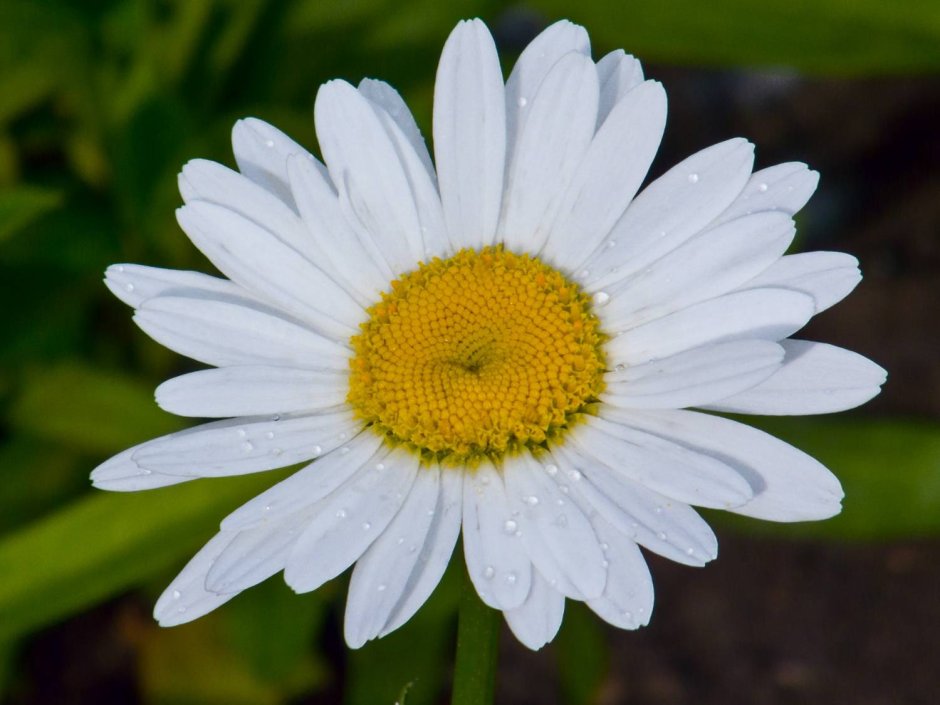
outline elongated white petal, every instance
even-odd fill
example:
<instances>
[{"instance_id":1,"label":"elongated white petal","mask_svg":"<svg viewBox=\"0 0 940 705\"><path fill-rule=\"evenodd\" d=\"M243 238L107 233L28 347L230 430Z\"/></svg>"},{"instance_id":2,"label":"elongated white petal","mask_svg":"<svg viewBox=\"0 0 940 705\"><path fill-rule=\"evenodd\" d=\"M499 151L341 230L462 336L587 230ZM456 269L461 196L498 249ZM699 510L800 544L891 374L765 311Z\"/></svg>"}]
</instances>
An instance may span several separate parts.
<instances>
[{"instance_id":1,"label":"elongated white petal","mask_svg":"<svg viewBox=\"0 0 940 705\"><path fill-rule=\"evenodd\" d=\"M852 291L862 279L856 258L847 254L835 252L818 251L784 256L759 275L739 288L744 289L770 287L788 288L805 293L813 297L817 314L840 301Z\"/></svg>"},{"instance_id":2,"label":"elongated white petal","mask_svg":"<svg viewBox=\"0 0 940 705\"><path fill-rule=\"evenodd\" d=\"M477 19L458 23L445 44L437 71L434 99L433 134L438 179L445 221L453 248L486 246L493 243L502 200L504 171L506 160L506 108L501 69L495 45L485 25Z\"/></svg>"},{"instance_id":3,"label":"elongated white petal","mask_svg":"<svg viewBox=\"0 0 940 705\"><path fill-rule=\"evenodd\" d=\"M578 505L569 499L556 482L558 470L554 465L543 466L527 452L505 463L503 471L508 503L512 516L511 530L521 532L520 538L537 571L542 574L553 588L570 597L583 600L599 596L602 592L606 578L603 555L591 524Z\"/></svg>"},{"instance_id":4,"label":"elongated white petal","mask_svg":"<svg viewBox=\"0 0 940 705\"><path fill-rule=\"evenodd\" d=\"M582 283L592 288L601 288L643 269L699 232L727 207L741 191L750 176L753 163L753 145L742 139L732 139L705 149L684 160L646 187L630 205L607 239L592 253L585 253L582 264L570 263L573 270L588 270L588 274Z\"/></svg>"},{"instance_id":5,"label":"elongated white petal","mask_svg":"<svg viewBox=\"0 0 940 705\"><path fill-rule=\"evenodd\" d=\"M599 465L569 445L555 449L553 456L558 459L567 478L569 490L595 509L606 521L633 540L652 551L670 559L687 565L700 566L717 557L717 539L707 523L687 504L670 499Z\"/></svg>"},{"instance_id":6,"label":"elongated white petal","mask_svg":"<svg viewBox=\"0 0 940 705\"><path fill-rule=\"evenodd\" d=\"M366 641L377 637L389 620L396 606L410 588L424 547L440 509L440 468L421 468L418 473L401 509L386 529L357 562L351 576L346 606L344 631L347 644L352 648L360 648Z\"/></svg>"},{"instance_id":7,"label":"elongated white petal","mask_svg":"<svg viewBox=\"0 0 940 705\"><path fill-rule=\"evenodd\" d=\"M812 299L807 295L784 289L765 288L732 293L700 303L627 331L611 340L607 345L610 364L637 365L705 345L741 339L782 340L804 326L815 312Z\"/></svg>"},{"instance_id":8,"label":"elongated white petal","mask_svg":"<svg viewBox=\"0 0 940 705\"><path fill-rule=\"evenodd\" d=\"M578 165L584 157L593 137L597 111L598 89L596 69L591 59L577 53L571 53L560 59L547 75L532 99L524 119L520 121L516 142L508 163L505 197L497 231L499 236L509 247L537 253L548 237L553 218L559 207L559 203Z\"/></svg>"},{"instance_id":9,"label":"elongated white petal","mask_svg":"<svg viewBox=\"0 0 940 705\"><path fill-rule=\"evenodd\" d=\"M266 364L291 366L301 368L344 370L348 368L349 351L343 346L274 313L255 306L254 302L232 298L196 298L169 295L152 298L144 302L133 317L137 325L157 342L183 355L213 366Z\"/></svg>"},{"instance_id":10,"label":"elongated white petal","mask_svg":"<svg viewBox=\"0 0 940 705\"><path fill-rule=\"evenodd\" d=\"M239 532L219 555L206 575L205 586L208 591L221 594L236 594L261 582L284 569L288 555L308 517L303 514L286 521L274 522Z\"/></svg>"},{"instance_id":11,"label":"elongated white petal","mask_svg":"<svg viewBox=\"0 0 940 705\"><path fill-rule=\"evenodd\" d=\"M508 523L513 520L507 499L503 478L490 464L483 464L473 473L464 473L463 494L463 549L469 576L482 601L495 609L505 610L517 607L523 603L529 592L532 576L531 563L515 526Z\"/></svg>"},{"instance_id":12,"label":"elongated white petal","mask_svg":"<svg viewBox=\"0 0 940 705\"><path fill-rule=\"evenodd\" d=\"M647 81L631 91L618 103L592 140L565 193L542 254L562 268L582 260L586 252L594 251L607 236L636 193L646 175L660 143L666 119L666 97L661 85L653 81Z\"/></svg>"},{"instance_id":13,"label":"elongated white petal","mask_svg":"<svg viewBox=\"0 0 940 705\"><path fill-rule=\"evenodd\" d=\"M600 87L600 97L597 120L598 129L611 112L614 106L634 88L641 84L644 79L642 68L640 62L632 56L626 54L621 48L606 54L597 64L597 70Z\"/></svg>"},{"instance_id":14,"label":"elongated white petal","mask_svg":"<svg viewBox=\"0 0 940 705\"><path fill-rule=\"evenodd\" d=\"M436 180L435 170L426 143L410 110L398 91L386 82L370 78L366 78L359 82L358 90L367 98L385 111L395 122L414 150L427 172L432 181Z\"/></svg>"},{"instance_id":15,"label":"elongated white petal","mask_svg":"<svg viewBox=\"0 0 940 705\"><path fill-rule=\"evenodd\" d=\"M156 391L156 399L161 408L178 415L196 417L227 417L326 410L344 403L347 391L346 374L336 370L318 370L249 365L198 371L174 378L160 385Z\"/></svg>"},{"instance_id":16,"label":"elongated white petal","mask_svg":"<svg viewBox=\"0 0 940 705\"><path fill-rule=\"evenodd\" d=\"M691 350L607 375L607 386L601 397L603 401L617 408L681 408L706 404L743 392L767 380L779 369L784 357L784 350L776 343L759 340L744 340L717 344Z\"/></svg>"},{"instance_id":17,"label":"elongated white petal","mask_svg":"<svg viewBox=\"0 0 940 705\"><path fill-rule=\"evenodd\" d=\"M441 468L440 492L434 518L423 546L419 552L417 562L405 590L379 635L384 636L400 627L413 616L429 597L443 576L452 555L461 528L463 479L462 473L451 468Z\"/></svg>"},{"instance_id":18,"label":"elongated white petal","mask_svg":"<svg viewBox=\"0 0 940 705\"><path fill-rule=\"evenodd\" d=\"M156 621L163 627L175 626L194 620L212 611L232 598L234 594L219 594L208 591L204 587L206 575L217 558L235 536L222 532L213 537L189 562L165 590L155 604L153 615Z\"/></svg>"},{"instance_id":19,"label":"elongated white petal","mask_svg":"<svg viewBox=\"0 0 940 705\"><path fill-rule=\"evenodd\" d=\"M247 474L284 467L325 455L342 445L360 429L361 425L347 409L314 415L287 417L262 417L231 419L209 423L149 441L132 449L132 460L138 467L155 475L178 477L180 481L194 477L212 477Z\"/></svg>"},{"instance_id":20,"label":"elongated white petal","mask_svg":"<svg viewBox=\"0 0 940 705\"><path fill-rule=\"evenodd\" d=\"M343 81L334 80L323 85L318 91L314 112L318 138L330 174L339 192L341 206L349 222L359 230L361 237L371 237L395 273L409 271L424 255L419 218L407 179L394 145L371 103L352 86Z\"/></svg>"},{"instance_id":21,"label":"elongated white petal","mask_svg":"<svg viewBox=\"0 0 940 705\"><path fill-rule=\"evenodd\" d=\"M180 190L185 202L204 201L218 205L238 214L262 228L306 258L316 261L320 257L313 240L306 231L295 210L281 199L243 175L215 162L196 158L185 164L179 176Z\"/></svg>"},{"instance_id":22,"label":"elongated white petal","mask_svg":"<svg viewBox=\"0 0 940 705\"><path fill-rule=\"evenodd\" d=\"M735 469L716 458L690 452L683 446L668 442L632 427L630 413L605 410L604 418L589 418L573 433L570 443L576 448L582 458L591 460L593 465L606 468L630 483L634 482L670 498L690 504L724 509L743 504L753 497L752 489Z\"/></svg>"},{"instance_id":23,"label":"elongated white petal","mask_svg":"<svg viewBox=\"0 0 940 705\"><path fill-rule=\"evenodd\" d=\"M344 431L332 439L343 444L337 449L324 455L309 465L244 504L226 517L221 524L222 529L230 531L247 529L267 522L281 520L312 506L330 495L364 467L372 468L383 461L389 450L383 448L381 440L376 433L363 432L353 437L347 437Z\"/></svg>"},{"instance_id":24,"label":"elongated white petal","mask_svg":"<svg viewBox=\"0 0 940 705\"><path fill-rule=\"evenodd\" d=\"M383 532L399 510L413 483L419 462L417 455L405 450L396 450L391 452L379 463L365 467L352 479L332 493L321 502L291 551L285 570L285 579L288 585L298 593L314 590L352 565Z\"/></svg>"},{"instance_id":25,"label":"elongated white petal","mask_svg":"<svg viewBox=\"0 0 940 705\"><path fill-rule=\"evenodd\" d=\"M109 265L105 274L105 284L119 300L136 309L144 301L155 296L175 293L190 294L211 293L248 298L254 298L247 290L228 280L210 276L199 272L174 270L134 264Z\"/></svg>"},{"instance_id":26,"label":"elongated white petal","mask_svg":"<svg viewBox=\"0 0 940 705\"><path fill-rule=\"evenodd\" d=\"M786 340L781 342L786 354L782 367L758 385L708 405L708 408L735 413L747 413L767 415L800 415L838 412L861 405L878 394L888 375L884 369L859 354L827 344L798 340Z\"/></svg>"},{"instance_id":27,"label":"elongated white petal","mask_svg":"<svg viewBox=\"0 0 940 705\"><path fill-rule=\"evenodd\" d=\"M727 293L759 274L780 258L792 241L795 231L791 218L787 214L770 212L745 216L698 235L637 274L612 284L605 290L610 298L602 311L604 323L615 330L627 325L633 326L657 318L695 303Z\"/></svg>"},{"instance_id":28,"label":"elongated white petal","mask_svg":"<svg viewBox=\"0 0 940 705\"><path fill-rule=\"evenodd\" d=\"M530 42L520 55L506 83L507 152L512 152L518 128L532 99L546 76L558 60L567 54L573 52L590 57L590 41L585 29L566 20L561 20L549 26Z\"/></svg>"},{"instance_id":29,"label":"elongated white petal","mask_svg":"<svg viewBox=\"0 0 940 705\"><path fill-rule=\"evenodd\" d=\"M604 592L600 597L587 601L588 607L608 623L623 629L636 629L647 624L652 612L654 601L654 591L651 575L645 560L635 542L616 529L601 517L597 515L593 520L594 528L605 549L605 557L608 562L608 577Z\"/></svg>"},{"instance_id":30,"label":"elongated white petal","mask_svg":"<svg viewBox=\"0 0 940 705\"><path fill-rule=\"evenodd\" d=\"M716 220L713 226L749 214L764 211L779 211L792 216L803 207L815 191L819 178L818 172L809 170L805 164L794 162L774 166L754 172L742 191L734 201Z\"/></svg>"},{"instance_id":31,"label":"elongated white petal","mask_svg":"<svg viewBox=\"0 0 940 705\"><path fill-rule=\"evenodd\" d=\"M327 266L346 286L348 291L357 293L360 304L368 306L378 299L380 293L393 277L391 270L370 236L358 233L350 226L342 212L338 197L328 179L307 159L300 157L288 159L288 172L291 188L301 217L311 237L325 257Z\"/></svg>"},{"instance_id":32,"label":"elongated white petal","mask_svg":"<svg viewBox=\"0 0 940 705\"><path fill-rule=\"evenodd\" d=\"M134 453L145 444L124 451L104 462L93 470L90 477L94 487L110 491L129 492L153 489L181 483L194 478L154 471L138 463L134 458Z\"/></svg>"},{"instance_id":33,"label":"elongated white petal","mask_svg":"<svg viewBox=\"0 0 940 705\"><path fill-rule=\"evenodd\" d=\"M177 219L197 247L226 275L260 297L297 316L324 334L346 338L354 333L364 314L363 310L347 292L321 270L267 230L235 212L208 202L195 201L178 210Z\"/></svg>"},{"instance_id":34,"label":"elongated white petal","mask_svg":"<svg viewBox=\"0 0 940 705\"><path fill-rule=\"evenodd\" d=\"M313 157L305 148L276 128L265 122L255 118L247 118L236 122L232 132L232 142L234 155L240 171L248 178L269 191L291 207L294 203L287 176L286 161L295 154L312 161ZM318 163L319 169L326 170Z\"/></svg>"},{"instance_id":35,"label":"elongated white petal","mask_svg":"<svg viewBox=\"0 0 940 705\"><path fill-rule=\"evenodd\" d=\"M631 412L631 424L683 445L694 451L718 457L735 467L753 488L754 496L750 502L730 510L736 513L768 520L785 522L824 519L839 513L843 494L839 480L820 463L808 455L784 442L749 426L715 416L689 411L662 411L658 412Z\"/></svg>"},{"instance_id":36,"label":"elongated white petal","mask_svg":"<svg viewBox=\"0 0 940 705\"><path fill-rule=\"evenodd\" d=\"M552 640L558 632L563 619L565 599L561 593L549 586L548 581L535 570L529 594L521 606L503 612L508 626L519 641L530 649L537 650Z\"/></svg>"}]
</instances>

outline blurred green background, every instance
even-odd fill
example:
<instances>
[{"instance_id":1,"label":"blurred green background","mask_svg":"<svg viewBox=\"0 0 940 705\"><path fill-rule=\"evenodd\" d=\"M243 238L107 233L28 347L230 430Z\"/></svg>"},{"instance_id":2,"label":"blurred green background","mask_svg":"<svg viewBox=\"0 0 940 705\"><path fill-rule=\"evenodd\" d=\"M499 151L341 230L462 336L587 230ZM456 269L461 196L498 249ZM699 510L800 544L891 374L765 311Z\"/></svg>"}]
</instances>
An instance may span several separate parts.
<instances>
[{"instance_id":1,"label":"blurred green background","mask_svg":"<svg viewBox=\"0 0 940 705\"><path fill-rule=\"evenodd\" d=\"M723 558L700 572L652 559L658 604L651 626L638 633L617 633L573 605L557 642L534 655L504 637L497 703L934 703L940 677L931 663L940 651L940 425L940 334L936 321L940 299L940 4L933 0L792 0L777 2L664 0L654 2L434 0L1 0L0 5L0 664L0 703L246 704L393 703L406 688L408 705L448 701L457 581L451 574L412 623L393 636L352 653L341 642L344 578L311 595L293 596L276 577L195 624L161 631L148 616L156 595L232 507L272 482L273 475L197 482L138 495L111 495L89 489L87 475L96 464L129 445L182 427L183 422L156 409L154 385L191 367L146 338L100 282L107 264L126 261L183 268L209 269L175 225L176 173L185 161L198 155L234 165L227 140L234 120L249 115L271 121L313 150L312 103L318 85L331 78L379 77L399 87L428 135L433 78L441 45L457 19L480 15L494 30L506 70L526 42L548 22L565 16L588 26L596 58L617 47L636 54L670 94L670 124L654 174L696 149L741 133L757 142L758 166L799 159L822 171L822 186L800 219L800 248L846 250L860 257L866 280L848 301L820 317L806 336L852 347L881 363L892 373L884 395L863 410L844 416L758 422L822 459L843 479L847 495L844 514L825 523L783 527L716 517Z\"/></svg>"}]
</instances>

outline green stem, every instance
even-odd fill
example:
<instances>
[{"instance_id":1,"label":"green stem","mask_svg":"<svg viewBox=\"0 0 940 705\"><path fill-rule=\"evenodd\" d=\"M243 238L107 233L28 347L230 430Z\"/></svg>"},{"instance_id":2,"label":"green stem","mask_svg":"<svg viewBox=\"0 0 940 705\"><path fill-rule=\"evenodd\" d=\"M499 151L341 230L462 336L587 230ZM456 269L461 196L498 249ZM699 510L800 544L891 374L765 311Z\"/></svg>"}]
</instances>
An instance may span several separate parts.
<instances>
[{"instance_id":1,"label":"green stem","mask_svg":"<svg viewBox=\"0 0 940 705\"><path fill-rule=\"evenodd\" d=\"M457 644L451 705L492 705L493 701L497 660L500 613L482 603L465 569L459 606Z\"/></svg>"}]
</instances>

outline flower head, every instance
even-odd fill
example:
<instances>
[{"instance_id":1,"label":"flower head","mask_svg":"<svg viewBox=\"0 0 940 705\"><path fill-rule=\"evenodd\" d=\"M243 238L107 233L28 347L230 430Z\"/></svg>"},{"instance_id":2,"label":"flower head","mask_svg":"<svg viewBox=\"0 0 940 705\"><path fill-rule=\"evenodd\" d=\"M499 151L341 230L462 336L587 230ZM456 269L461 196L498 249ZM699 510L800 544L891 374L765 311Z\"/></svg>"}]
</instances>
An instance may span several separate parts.
<instances>
[{"instance_id":1,"label":"flower head","mask_svg":"<svg viewBox=\"0 0 940 705\"><path fill-rule=\"evenodd\" d=\"M830 252L784 255L795 233L792 218L814 191L818 175L796 162L753 172L752 145L737 138L693 154L640 191L664 129L667 102L660 83L644 80L639 62L619 50L593 62L585 29L564 21L550 26L523 52L505 85L493 41L483 23L460 22L443 49L434 96L434 161L400 95L380 81L330 82L319 89L315 109L316 130L325 165L278 130L256 119L238 121L232 134L238 171L198 159L183 167L178 222L193 242L227 278L131 265L109 267L105 282L135 313L135 321L152 339L211 368L172 379L157 388L157 403L174 414L224 419L144 443L107 461L92 473L96 486L125 492L306 463L305 467L230 514L158 601L154 615L165 626L192 620L277 572L298 592L313 590L353 565L346 611L346 639L352 647L396 629L413 615L438 584L461 534L468 572L483 602L501 611L519 640L535 649L553 638L567 598L580 600L616 627L635 628L649 621L654 589L639 546L688 565L702 565L716 556L716 537L691 506L715 507L773 521L817 520L839 512L842 493L836 477L806 454L755 429L698 409L759 414L827 413L853 407L877 394L885 372L861 356L824 344L790 339L812 316L846 296L860 279L854 257Z\"/></svg>"}]
</instances>

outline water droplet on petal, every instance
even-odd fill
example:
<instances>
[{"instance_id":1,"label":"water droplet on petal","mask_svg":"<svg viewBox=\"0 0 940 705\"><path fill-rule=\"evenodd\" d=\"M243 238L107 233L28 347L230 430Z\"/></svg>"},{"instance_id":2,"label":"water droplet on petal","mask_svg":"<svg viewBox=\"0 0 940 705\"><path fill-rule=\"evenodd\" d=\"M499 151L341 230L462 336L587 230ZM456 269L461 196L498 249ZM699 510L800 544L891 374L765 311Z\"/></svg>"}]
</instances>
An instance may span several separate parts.
<instances>
[{"instance_id":1,"label":"water droplet on petal","mask_svg":"<svg viewBox=\"0 0 940 705\"><path fill-rule=\"evenodd\" d=\"M592 299L595 306L602 307L606 305L610 300L610 295L607 293L602 291L594 294Z\"/></svg>"},{"instance_id":2,"label":"water droplet on petal","mask_svg":"<svg viewBox=\"0 0 940 705\"><path fill-rule=\"evenodd\" d=\"M655 509L655 513L658 514L662 514L663 512L663 507L661 506L656 506Z\"/></svg>"},{"instance_id":3,"label":"water droplet on petal","mask_svg":"<svg viewBox=\"0 0 940 705\"><path fill-rule=\"evenodd\" d=\"M764 183L760 183L757 189L761 192L766 192L768 189L768 184Z\"/></svg>"},{"instance_id":4,"label":"water droplet on petal","mask_svg":"<svg viewBox=\"0 0 940 705\"><path fill-rule=\"evenodd\" d=\"M132 283L128 283L127 285L126 283L125 289L129 292L133 292L135 288L133 284Z\"/></svg>"},{"instance_id":5,"label":"water droplet on petal","mask_svg":"<svg viewBox=\"0 0 940 705\"><path fill-rule=\"evenodd\" d=\"M173 590L172 594L172 598L175 599L180 599L182 593L178 590Z\"/></svg>"},{"instance_id":6,"label":"water droplet on petal","mask_svg":"<svg viewBox=\"0 0 940 705\"><path fill-rule=\"evenodd\" d=\"M619 372L623 372L626 368L627 367L623 364L617 364L615 367L615 371Z\"/></svg>"},{"instance_id":7,"label":"water droplet on petal","mask_svg":"<svg viewBox=\"0 0 940 705\"><path fill-rule=\"evenodd\" d=\"M609 544L605 542L604 542L600 544L602 551L607 551L609 548Z\"/></svg>"},{"instance_id":8,"label":"water droplet on petal","mask_svg":"<svg viewBox=\"0 0 940 705\"><path fill-rule=\"evenodd\" d=\"M265 141L265 146L269 148L273 148L275 143L274 142L274 141L269 139Z\"/></svg>"},{"instance_id":9,"label":"water droplet on petal","mask_svg":"<svg viewBox=\"0 0 940 705\"><path fill-rule=\"evenodd\" d=\"M276 435L272 432L270 431L265 434L265 437L269 440L273 439L275 436Z\"/></svg>"},{"instance_id":10,"label":"water droplet on petal","mask_svg":"<svg viewBox=\"0 0 940 705\"><path fill-rule=\"evenodd\" d=\"M347 437L347 435L345 432L338 434L338 439L341 441L345 441Z\"/></svg>"},{"instance_id":11,"label":"water droplet on petal","mask_svg":"<svg viewBox=\"0 0 940 705\"><path fill-rule=\"evenodd\" d=\"M245 441L242 445L241 447L244 452L250 452L254 449L254 445L249 441Z\"/></svg>"},{"instance_id":12,"label":"water droplet on petal","mask_svg":"<svg viewBox=\"0 0 940 705\"><path fill-rule=\"evenodd\" d=\"M312 450L314 457L318 456L322 453L322 449L320 445L315 445Z\"/></svg>"},{"instance_id":13,"label":"water droplet on petal","mask_svg":"<svg viewBox=\"0 0 940 705\"><path fill-rule=\"evenodd\" d=\"M606 568L609 567L609 561L605 559L602 562L602 567Z\"/></svg>"},{"instance_id":14,"label":"water droplet on petal","mask_svg":"<svg viewBox=\"0 0 940 705\"><path fill-rule=\"evenodd\" d=\"M152 473L152 471L148 469L144 468L142 468L140 474L143 475L151 475Z\"/></svg>"},{"instance_id":15,"label":"water droplet on petal","mask_svg":"<svg viewBox=\"0 0 940 705\"><path fill-rule=\"evenodd\" d=\"M483 571L483 577L488 580L493 578L495 575L495 568L491 565L487 565Z\"/></svg>"},{"instance_id":16,"label":"water droplet on petal","mask_svg":"<svg viewBox=\"0 0 940 705\"><path fill-rule=\"evenodd\" d=\"M366 531L370 530L372 526L370 522L363 522L361 526L361 528L365 531Z\"/></svg>"},{"instance_id":17,"label":"water droplet on petal","mask_svg":"<svg viewBox=\"0 0 940 705\"><path fill-rule=\"evenodd\" d=\"M554 465L546 465L545 468L545 472L550 476L555 476L558 471L558 467Z\"/></svg>"},{"instance_id":18,"label":"water droplet on petal","mask_svg":"<svg viewBox=\"0 0 940 705\"><path fill-rule=\"evenodd\" d=\"M244 438L247 436L247 432L243 428L239 428L238 430L237 428L237 435L242 438Z\"/></svg>"},{"instance_id":19,"label":"water droplet on petal","mask_svg":"<svg viewBox=\"0 0 940 705\"><path fill-rule=\"evenodd\" d=\"M695 551L695 549L691 547L690 547L686 549L686 554L690 556L694 555Z\"/></svg>"},{"instance_id":20,"label":"water droplet on petal","mask_svg":"<svg viewBox=\"0 0 940 705\"><path fill-rule=\"evenodd\" d=\"M519 97L517 103L520 108L524 108L527 104L528 100L524 97Z\"/></svg>"},{"instance_id":21,"label":"water droplet on petal","mask_svg":"<svg viewBox=\"0 0 940 705\"><path fill-rule=\"evenodd\" d=\"M275 456L276 457L282 454L282 449L278 448L273 448L271 451L271 455Z\"/></svg>"},{"instance_id":22,"label":"water droplet on petal","mask_svg":"<svg viewBox=\"0 0 940 705\"><path fill-rule=\"evenodd\" d=\"M184 606L180 606L177 611L177 612L181 614L186 612L187 608Z\"/></svg>"},{"instance_id":23,"label":"water droplet on petal","mask_svg":"<svg viewBox=\"0 0 940 705\"><path fill-rule=\"evenodd\" d=\"M385 467L384 463L378 463L375 467L376 470L381 471L385 469Z\"/></svg>"},{"instance_id":24,"label":"water droplet on petal","mask_svg":"<svg viewBox=\"0 0 940 705\"><path fill-rule=\"evenodd\" d=\"M507 583L511 585L515 584L517 580L517 575L513 572L509 572L511 573L507 574L505 579Z\"/></svg>"},{"instance_id":25,"label":"water droplet on petal","mask_svg":"<svg viewBox=\"0 0 940 705\"><path fill-rule=\"evenodd\" d=\"M581 480L582 476L581 472L575 469L573 469L567 474L571 480L576 482Z\"/></svg>"},{"instance_id":26,"label":"water droplet on petal","mask_svg":"<svg viewBox=\"0 0 940 705\"><path fill-rule=\"evenodd\" d=\"M699 180L699 175L696 173L692 173L688 175L688 179L689 183L697 183Z\"/></svg>"},{"instance_id":27,"label":"water droplet on petal","mask_svg":"<svg viewBox=\"0 0 940 705\"><path fill-rule=\"evenodd\" d=\"M667 534L664 532L659 532L657 535L660 540L666 540L667 538Z\"/></svg>"},{"instance_id":28,"label":"water droplet on petal","mask_svg":"<svg viewBox=\"0 0 940 705\"><path fill-rule=\"evenodd\" d=\"M522 497L523 502L531 506L535 506L539 504L539 498L533 495Z\"/></svg>"},{"instance_id":29,"label":"water droplet on petal","mask_svg":"<svg viewBox=\"0 0 940 705\"><path fill-rule=\"evenodd\" d=\"M343 446L339 451L341 455L345 455L349 453L351 448Z\"/></svg>"},{"instance_id":30,"label":"water droplet on petal","mask_svg":"<svg viewBox=\"0 0 940 705\"><path fill-rule=\"evenodd\" d=\"M377 586L377 591L382 592L386 590L387 589L387 585L383 583Z\"/></svg>"},{"instance_id":31,"label":"water droplet on petal","mask_svg":"<svg viewBox=\"0 0 940 705\"><path fill-rule=\"evenodd\" d=\"M346 518L347 514L347 512L343 509L341 509L336 512L335 516L340 519L342 519Z\"/></svg>"},{"instance_id":32,"label":"water droplet on petal","mask_svg":"<svg viewBox=\"0 0 940 705\"><path fill-rule=\"evenodd\" d=\"M504 522L504 531L508 534L513 534L517 529L517 522L511 519Z\"/></svg>"}]
</instances>

